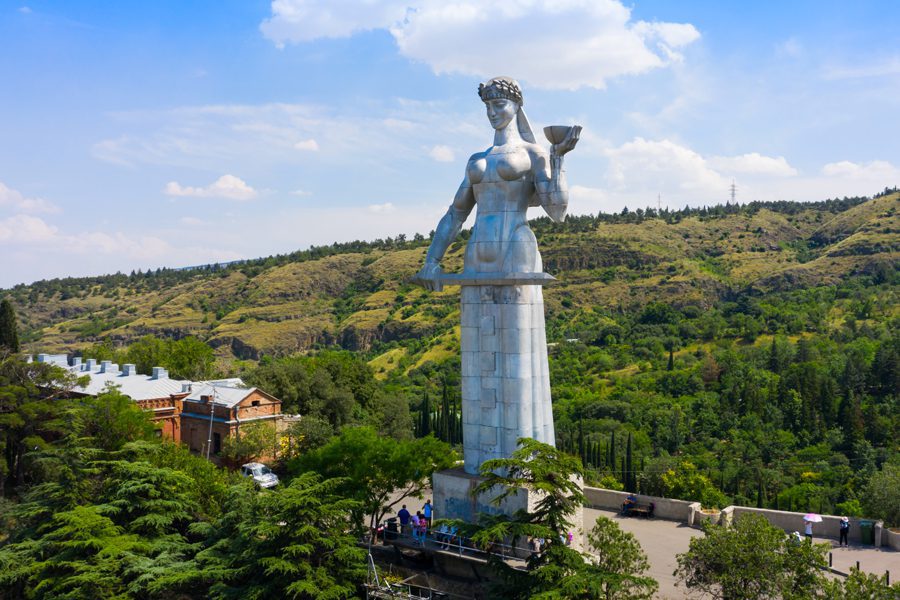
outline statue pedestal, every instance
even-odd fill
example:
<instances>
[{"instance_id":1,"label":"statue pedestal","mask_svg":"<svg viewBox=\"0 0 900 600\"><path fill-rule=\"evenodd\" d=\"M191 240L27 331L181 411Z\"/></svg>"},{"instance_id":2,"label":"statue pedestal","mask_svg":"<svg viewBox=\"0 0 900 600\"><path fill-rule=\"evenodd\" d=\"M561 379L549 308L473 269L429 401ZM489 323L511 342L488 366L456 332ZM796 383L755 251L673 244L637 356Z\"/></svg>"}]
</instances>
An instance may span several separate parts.
<instances>
[{"instance_id":1,"label":"statue pedestal","mask_svg":"<svg viewBox=\"0 0 900 600\"><path fill-rule=\"evenodd\" d=\"M512 515L519 510L533 511L541 497L539 493L521 490L517 494L508 496L498 507L491 502L501 491L496 490L473 497L472 492L484 479L482 477L466 473L462 466L433 473L432 479L433 519L457 519L476 524L479 513ZM583 507L579 506L571 521L573 525L572 533L573 537L572 547L579 551L583 550ZM522 539L519 544L524 546L528 543Z\"/></svg>"}]
</instances>

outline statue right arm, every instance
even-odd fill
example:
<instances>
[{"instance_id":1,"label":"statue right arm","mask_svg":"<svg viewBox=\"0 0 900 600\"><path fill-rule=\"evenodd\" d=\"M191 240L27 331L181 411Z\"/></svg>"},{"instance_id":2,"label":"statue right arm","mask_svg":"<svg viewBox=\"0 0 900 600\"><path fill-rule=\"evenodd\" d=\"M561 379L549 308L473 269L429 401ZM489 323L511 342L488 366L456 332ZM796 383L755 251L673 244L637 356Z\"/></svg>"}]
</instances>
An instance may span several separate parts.
<instances>
[{"instance_id":1,"label":"statue right arm","mask_svg":"<svg viewBox=\"0 0 900 600\"><path fill-rule=\"evenodd\" d=\"M432 242L426 255L425 263L416 278L428 289L440 291L442 287L439 278L441 273L440 262L449 246L458 235L464 222L475 206L475 199L472 187L467 174L458 190L450 207L437 226Z\"/></svg>"}]
</instances>

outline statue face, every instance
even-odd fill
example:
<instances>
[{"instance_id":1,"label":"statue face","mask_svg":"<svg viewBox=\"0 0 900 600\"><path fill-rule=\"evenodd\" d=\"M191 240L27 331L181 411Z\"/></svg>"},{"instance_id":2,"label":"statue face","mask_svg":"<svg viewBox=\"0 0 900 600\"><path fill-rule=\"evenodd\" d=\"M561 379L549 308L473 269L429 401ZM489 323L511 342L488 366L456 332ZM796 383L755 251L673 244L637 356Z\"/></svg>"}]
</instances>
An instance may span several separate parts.
<instances>
[{"instance_id":1,"label":"statue face","mask_svg":"<svg viewBox=\"0 0 900 600\"><path fill-rule=\"evenodd\" d=\"M505 128L515 117L519 107L517 103L511 100L502 98L500 99L494 99L485 101L487 116L492 126L496 131Z\"/></svg>"}]
</instances>

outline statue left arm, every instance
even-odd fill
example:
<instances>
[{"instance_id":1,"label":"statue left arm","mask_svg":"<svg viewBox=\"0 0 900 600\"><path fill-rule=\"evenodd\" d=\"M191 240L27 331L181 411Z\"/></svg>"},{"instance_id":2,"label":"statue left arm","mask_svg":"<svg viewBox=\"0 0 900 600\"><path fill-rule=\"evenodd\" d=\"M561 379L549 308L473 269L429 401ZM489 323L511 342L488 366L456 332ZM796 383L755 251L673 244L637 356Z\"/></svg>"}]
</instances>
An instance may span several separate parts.
<instances>
[{"instance_id":1,"label":"statue left arm","mask_svg":"<svg viewBox=\"0 0 900 600\"><path fill-rule=\"evenodd\" d=\"M569 132L566 138L558 144L553 145L549 156L543 152L535 153L533 158L536 194L540 206L542 206L552 220L559 222L564 220L568 205L568 187L563 166L563 156L574 148L578 141L581 130L581 126L575 126Z\"/></svg>"}]
</instances>

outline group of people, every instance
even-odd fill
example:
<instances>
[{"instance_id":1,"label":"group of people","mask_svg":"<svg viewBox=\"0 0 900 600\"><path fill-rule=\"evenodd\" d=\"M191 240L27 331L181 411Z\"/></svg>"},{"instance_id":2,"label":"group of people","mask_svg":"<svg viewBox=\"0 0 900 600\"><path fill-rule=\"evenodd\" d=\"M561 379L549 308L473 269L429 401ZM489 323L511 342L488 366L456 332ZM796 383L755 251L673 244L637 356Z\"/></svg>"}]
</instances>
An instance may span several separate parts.
<instances>
[{"instance_id":1,"label":"group of people","mask_svg":"<svg viewBox=\"0 0 900 600\"><path fill-rule=\"evenodd\" d=\"M433 510L430 499L426 501L422 509L414 514L409 513L405 503L397 514L400 523L401 535L411 535L414 541L424 545L427 533L431 526Z\"/></svg>"},{"instance_id":2,"label":"group of people","mask_svg":"<svg viewBox=\"0 0 900 600\"><path fill-rule=\"evenodd\" d=\"M849 543L848 539L850 528L849 518L845 516L842 516L839 523L839 547L849 547ZM812 542L813 538L813 521L805 519L804 536L807 541ZM799 543L802 539L798 531L794 531L791 535L792 540Z\"/></svg>"}]
</instances>

